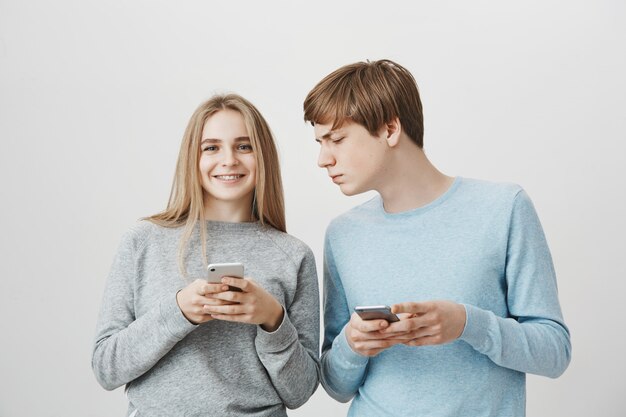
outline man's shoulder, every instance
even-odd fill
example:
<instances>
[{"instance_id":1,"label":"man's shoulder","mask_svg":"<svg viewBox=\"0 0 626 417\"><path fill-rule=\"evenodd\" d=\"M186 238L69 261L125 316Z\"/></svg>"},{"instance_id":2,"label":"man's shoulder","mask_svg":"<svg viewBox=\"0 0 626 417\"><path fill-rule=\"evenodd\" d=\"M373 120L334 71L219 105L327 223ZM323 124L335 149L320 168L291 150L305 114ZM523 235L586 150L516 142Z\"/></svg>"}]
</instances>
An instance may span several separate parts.
<instances>
[{"instance_id":1,"label":"man's shoulder","mask_svg":"<svg viewBox=\"0 0 626 417\"><path fill-rule=\"evenodd\" d=\"M521 186L515 183L507 182L498 182L469 178L461 178L462 183L461 184L462 195L467 198L485 201L486 200L495 200L512 201L523 190Z\"/></svg>"},{"instance_id":2,"label":"man's shoulder","mask_svg":"<svg viewBox=\"0 0 626 417\"><path fill-rule=\"evenodd\" d=\"M373 219L379 211L381 204L379 194L366 201L356 206L332 219L327 228L327 234L335 233L341 229L350 228Z\"/></svg>"}]
</instances>

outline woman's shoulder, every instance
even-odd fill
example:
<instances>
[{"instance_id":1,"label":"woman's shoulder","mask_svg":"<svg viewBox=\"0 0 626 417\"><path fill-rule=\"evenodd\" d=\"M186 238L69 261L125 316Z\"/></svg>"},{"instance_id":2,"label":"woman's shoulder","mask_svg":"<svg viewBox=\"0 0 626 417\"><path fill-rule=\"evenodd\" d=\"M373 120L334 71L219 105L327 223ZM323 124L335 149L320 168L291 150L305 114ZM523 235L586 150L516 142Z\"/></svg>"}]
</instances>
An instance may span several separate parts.
<instances>
[{"instance_id":1,"label":"woman's shoulder","mask_svg":"<svg viewBox=\"0 0 626 417\"><path fill-rule=\"evenodd\" d=\"M170 228L159 225L149 220L143 219L132 224L124 234L122 238L122 243L132 247L136 250L143 248L149 242L151 242L163 240L176 239L179 233L178 228Z\"/></svg>"},{"instance_id":2,"label":"woman's shoulder","mask_svg":"<svg viewBox=\"0 0 626 417\"><path fill-rule=\"evenodd\" d=\"M262 229L262 234L267 238L279 249L283 252L295 262L300 263L305 258L309 257L315 259L312 251L308 245L296 237L288 233L280 231L271 227L267 226Z\"/></svg>"}]
</instances>

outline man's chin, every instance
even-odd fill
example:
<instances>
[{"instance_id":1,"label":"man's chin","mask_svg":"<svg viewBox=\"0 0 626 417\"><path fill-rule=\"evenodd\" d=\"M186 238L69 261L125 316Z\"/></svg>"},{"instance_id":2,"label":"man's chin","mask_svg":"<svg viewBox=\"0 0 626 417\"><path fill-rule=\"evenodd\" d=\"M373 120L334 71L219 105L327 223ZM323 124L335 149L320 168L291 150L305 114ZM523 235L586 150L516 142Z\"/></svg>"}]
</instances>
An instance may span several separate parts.
<instances>
[{"instance_id":1,"label":"man's chin","mask_svg":"<svg viewBox=\"0 0 626 417\"><path fill-rule=\"evenodd\" d=\"M348 184L340 184L339 187L342 193L347 196L353 196L361 193L364 191L357 189L359 188L349 186Z\"/></svg>"}]
</instances>

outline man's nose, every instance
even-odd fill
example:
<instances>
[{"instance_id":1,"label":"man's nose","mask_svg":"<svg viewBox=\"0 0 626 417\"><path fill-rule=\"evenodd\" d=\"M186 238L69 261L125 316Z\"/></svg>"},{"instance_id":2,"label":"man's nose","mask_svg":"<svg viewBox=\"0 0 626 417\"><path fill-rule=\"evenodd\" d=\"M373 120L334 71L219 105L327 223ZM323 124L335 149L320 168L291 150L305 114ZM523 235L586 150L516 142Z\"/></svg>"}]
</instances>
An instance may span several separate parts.
<instances>
[{"instance_id":1,"label":"man's nose","mask_svg":"<svg viewBox=\"0 0 626 417\"><path fill-rule=\"evenodd\" d=\"M322 168L326 168L327 167L332 166L335 164L335 160L332 154L328 148L323 142L321 145L320 152L318 158L318 166Z\"/></svg>"}]
</instances>

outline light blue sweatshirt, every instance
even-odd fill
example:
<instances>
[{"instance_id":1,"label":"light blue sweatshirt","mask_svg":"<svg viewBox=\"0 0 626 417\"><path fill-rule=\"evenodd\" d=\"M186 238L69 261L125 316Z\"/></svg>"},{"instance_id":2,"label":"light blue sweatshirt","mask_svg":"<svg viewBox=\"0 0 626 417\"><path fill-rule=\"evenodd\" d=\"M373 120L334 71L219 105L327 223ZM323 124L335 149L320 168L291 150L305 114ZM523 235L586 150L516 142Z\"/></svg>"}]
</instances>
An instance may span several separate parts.
<instances>
[{"instance_id":1,"label":"light blue sweatshirt","mask_svg":"<svg viewBox=\"0 0 626 417\"><path fill-rule=\"evenodd\" d=\"M324 268L324 305L325 335L322 350L322 384L331 396L343 403L353 398L348 416L429 416L516 416L525 416L525 372L558 378L569 365L571 348L568 330L564 323L558 299L556 279L549 249L537 215L527 194L518 185L493 183L457 177L449 190L439 198L424 207L396 214L386 213L378 196L340 216L331 223L326 234ZM348 344L343 330L356 305L375 305L427 300L451 300L465 305L467 316L465 329L458 340L444 345L420 347L397 345L371 358L355 353Z\"/></svg>"}]
</instances>

